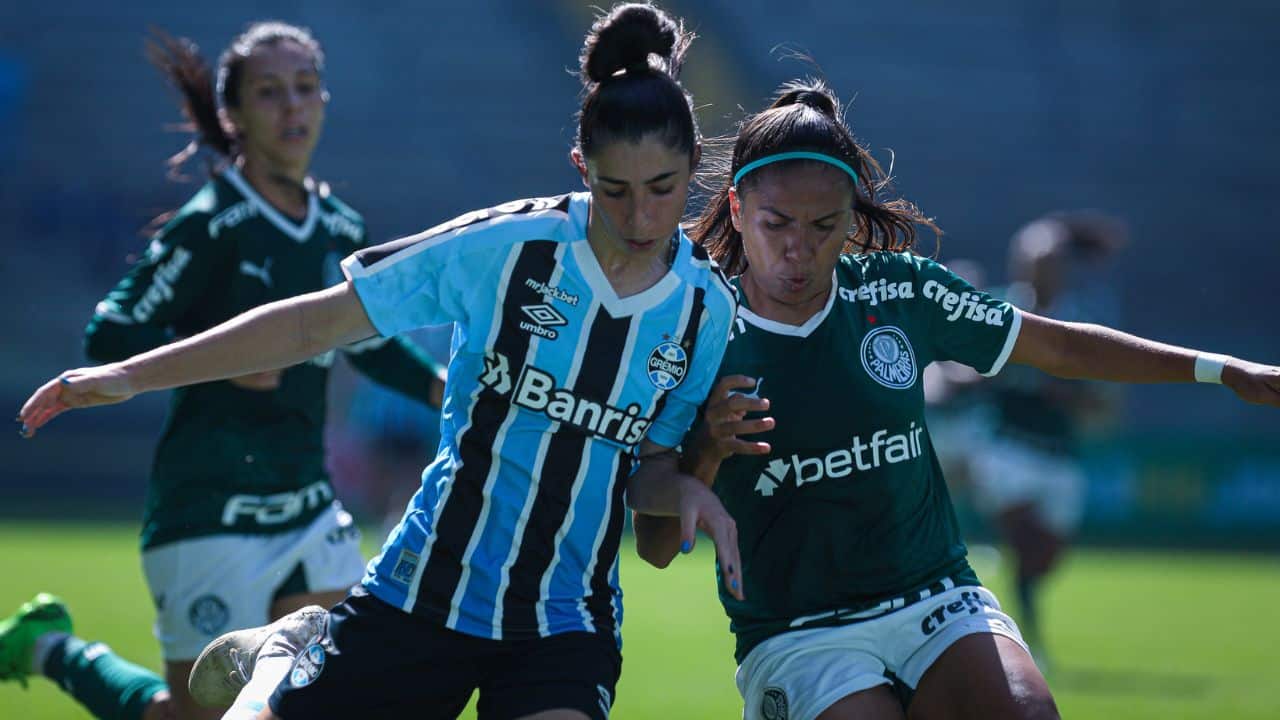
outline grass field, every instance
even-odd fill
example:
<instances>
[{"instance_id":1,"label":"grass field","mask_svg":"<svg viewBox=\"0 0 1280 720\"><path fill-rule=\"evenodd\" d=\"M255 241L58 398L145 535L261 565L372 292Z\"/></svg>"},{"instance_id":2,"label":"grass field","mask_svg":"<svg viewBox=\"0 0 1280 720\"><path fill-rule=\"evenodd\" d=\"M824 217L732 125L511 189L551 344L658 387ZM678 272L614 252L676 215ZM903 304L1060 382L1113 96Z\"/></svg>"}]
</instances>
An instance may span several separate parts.
<instances>
[{"instance_id":1,"label":"grass field","mask_svg":"<svg viewBox=\"0 0 1280 720\"><path fill-rule=\"evenodd\" d=\"M1077 552L1049 587L1046 608L1048 639L1055 663L1049 679L1065 718L1106 720L1199 718L1268 719L1280 717L1280 689L1275 668L1280 664L1280 562L1275 557L1175 552L1143 553L1090 550ZM658 718L740 718L727 624L711 590L709 542L702 542L693 555L660 572L643 565L624 543L623 583L626 593L625 667L613 716L619 720ZM150 633L152 613L139 568L133 526L105 524L56 525L5 521L0 530L0 612L6 613L40 589L59 593L70 603L79 635L108 642L116 651L149 667L159 667L158 651ZM89 717L49 682L35 678L26 692L13 684L0 685L0 717L34 720ZM1002 596L1003 579L993 568L978 568Z\"/></svg>"}]
</instances>

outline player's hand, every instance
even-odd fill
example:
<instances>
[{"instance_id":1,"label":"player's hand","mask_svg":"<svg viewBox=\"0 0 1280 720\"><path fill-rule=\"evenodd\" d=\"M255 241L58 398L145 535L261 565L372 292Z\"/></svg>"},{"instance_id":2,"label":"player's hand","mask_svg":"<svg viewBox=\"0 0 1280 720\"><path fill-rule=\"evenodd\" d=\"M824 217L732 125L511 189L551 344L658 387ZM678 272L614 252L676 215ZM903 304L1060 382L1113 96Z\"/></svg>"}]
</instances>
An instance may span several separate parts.
<instances>
[{"instance_id":1,"label":"player's hand","mask_svg":"<svg viewBox=\"0 0 1280 720\"><path fill-rule=\"evenodd\" d=\"M695 440L699 446L699 451L720 460L735 454L748 455L766 455L772 450L769 443L742 439L740 436L769 431L774 428L775 422L771 417L746 419L747 413L768 411L770 405L769 399L757 396L758 387L757 380L743 375L731 375L720 379L709 394L704 415L704 423Z\"/></svg>"},{"instance_id":2,"label":"player's hand","mask_svg":"<svg viewBox=\"0 0 1280 720\"><path fill-rule=\"evenodd\" d=\"M1259 364L1233 358L1224 366L1221 379L1223 385L1228 387L1246 402L1280 407L1280 367Z\"/></svg>"},{"instance_id":3,"label":"player's hand","mask_svg":"<svg viewBox=\"0 0 1280 720\"><path fill-rule=\"evenodd\" d=\"M235 386L245 389L262 392L274 390L280 386L282 378L283 370L270 370L231 378L227 380Z\"/></svg>"},{"instance_id":4,"label":"player's hand","mask_svg":"<svg viewBox=\"0 0 1280 720\"><path fill-rule=\"evenodd\" d=\"M714 544L724 586L731 595L740 601L744 599L742 587L741 570L736 524L713 491L691 476L682 475L677 477L681 485L680 514L681 542L681 552L691 552L696 541L696 531L701 530L711 538Z\"/></svg>"},{"instance_id":5,"label":"player's hand","mask_svg":"<svg viewBox=\"0 0 1280 720\"><path fill-rule=\"evenodd\" d=\"M119 403L132 397L138 392L132 386L127 372L115 363L100 366L70 370L42 385L24 404L17 419L22 423L21 434L27 438L32 437L38 429L60 414L69 409Z\"/></svg>"}]
</instances>

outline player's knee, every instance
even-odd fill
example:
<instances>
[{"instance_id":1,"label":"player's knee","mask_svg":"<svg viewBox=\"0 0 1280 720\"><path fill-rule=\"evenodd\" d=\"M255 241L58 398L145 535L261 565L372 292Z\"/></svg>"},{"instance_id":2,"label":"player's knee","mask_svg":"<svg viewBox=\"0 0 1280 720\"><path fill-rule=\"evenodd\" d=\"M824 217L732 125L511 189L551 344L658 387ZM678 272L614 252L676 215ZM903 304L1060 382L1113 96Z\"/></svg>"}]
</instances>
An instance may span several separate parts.
<instances>
[{"instance_id":1,"label":"player's knee","mask_svg":"<svg viewBox=\"0 0 1280 720\"><path fill-rule=\"evenodd\" d=\"M1059 720L1060 716L1057 706L1047 686L1037 672L1034 677L1024 677L1019 679L1016 672L1010 676L1010 692L1006 700L1008 705L994 716L1027 720Z\"/></svg>"},{"instance_id":2,"label":"player's knee","mask_svg":"<svg viewBox=\"0 0 1280 720\"><path fill-rule=\"evenodd\" d=\"M1020 698L1018 716L1024 720L1060 720L1060 714L1053 698L1047 690L1031 693L1028 697Z\"/></svg>"}]
</instances>

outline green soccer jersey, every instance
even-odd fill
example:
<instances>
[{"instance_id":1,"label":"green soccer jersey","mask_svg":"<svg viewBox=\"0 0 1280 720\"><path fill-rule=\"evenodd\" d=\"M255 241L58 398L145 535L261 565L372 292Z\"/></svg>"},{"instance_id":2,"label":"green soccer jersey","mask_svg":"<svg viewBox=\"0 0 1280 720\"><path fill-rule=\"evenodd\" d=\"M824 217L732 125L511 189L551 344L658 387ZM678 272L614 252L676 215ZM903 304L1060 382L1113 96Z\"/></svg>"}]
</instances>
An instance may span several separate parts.
<instances>
[{"instance_id":1,"label":"green soccer jersey","mask_svg":"<svg viewBox=\"0 0 1280 720\"><path fill-rule=\"evenodd\" d=\"M976 290L938 263L911 254L881 252L842 256L835 272L835 288L825 308L802 326L780 324L754 314L744 296L719 375L743 374L760 379L755 392L770 400L776 428L758 438L772 443L769 456L732 456L722 464L713 487L738 525L745 603L720 590L737 642L738 661L764 639L791 629L855 621L857 614L947 577L976 584L925 423L921 369L935 360L958 360L987 375L998 372L1010 354L1021 319L1015 309Z\"/></svg>"},{"instance_id":2,"label":"green soccer jersey","mask_svg":"<svg viewBox=\"0 0 1280 720\"><path fill-rule=\"evenodd\" d=\"M86 352L93 361L115 361L206 329L261 304L321 289L341 281L340 260L365 242L363 219L322 187L309 194L307 216L299 221L286 217L260 197L233 167L208 182L151 240L145 255L98 305L86 331ZM220 381L176 389L154 459L144 515L143 548L214 533L275 533L304 525L329 506L333 494L324 465L322 432L325 413L325 387L334 352L284 370L277 389L257 392ZM425 401L436 366L423 353L403 342L376 339L345 348L354 366L375 379Z\"/></svg>"}]
</instances>

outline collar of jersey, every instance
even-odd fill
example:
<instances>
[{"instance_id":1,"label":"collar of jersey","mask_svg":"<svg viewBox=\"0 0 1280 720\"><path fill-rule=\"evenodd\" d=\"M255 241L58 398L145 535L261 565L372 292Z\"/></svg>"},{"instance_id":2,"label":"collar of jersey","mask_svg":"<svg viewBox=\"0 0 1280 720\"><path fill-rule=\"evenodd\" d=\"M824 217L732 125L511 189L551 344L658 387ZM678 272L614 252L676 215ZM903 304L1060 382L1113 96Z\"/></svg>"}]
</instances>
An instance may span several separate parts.
<instances>
[{"instance_id":1,"label":"collar of jersey","mask_svg":"<svg viewBox=\"0 0 1280 720\"><path fill-rule=\"evenodd\" d=\"M680 284L680 279L674 270L674 266L687 261L691 245L681 230L677 230L678 249L675 260L664 276L652 286L642 292L623 298L619 298L604 273L586 238L586 222L584 218L577 239L570 245L578 266L595 299L615 318L639 314L654 307L671 294Z\"/></svg>"},{"instance_id":2,"label":"collar of jersey","mask_svg":"<svg viewBox=\"0 0 1280 720\"><path fill-rule=\"evenodd\" d=\"M249 202L257 207L258 211L282 232L297 242L305 242L312 234L319 214L317 198L315 192L308 192L308 206L306 218L300 225L291 221L257 193L234 166L229 166L223 173L223 177Z\"/></svg>"},{"instance_id":3,"label":"collar of jersey","mask_svg":"<svg viewBox=\"0 0 1280 720\"><path fill-rule=\"evenodd\" d=\"M767 319L753 312L744 304L739 305L738 314L745 322L765 331L776 334L803 338L809 336L826 318L831 312L837 292L837 286L838 280L833 270L831 290L827 302L822 310L812 316L804 323L800 325L794 325ZM746 298L745 291L741 291L741 297Z\"/></svg>"}]
</instances>

